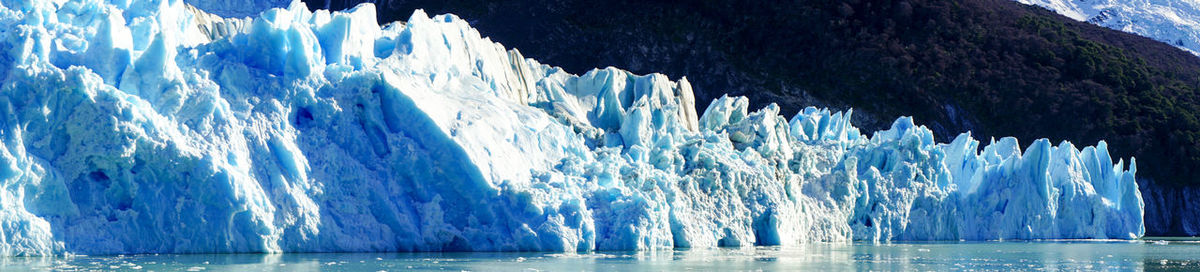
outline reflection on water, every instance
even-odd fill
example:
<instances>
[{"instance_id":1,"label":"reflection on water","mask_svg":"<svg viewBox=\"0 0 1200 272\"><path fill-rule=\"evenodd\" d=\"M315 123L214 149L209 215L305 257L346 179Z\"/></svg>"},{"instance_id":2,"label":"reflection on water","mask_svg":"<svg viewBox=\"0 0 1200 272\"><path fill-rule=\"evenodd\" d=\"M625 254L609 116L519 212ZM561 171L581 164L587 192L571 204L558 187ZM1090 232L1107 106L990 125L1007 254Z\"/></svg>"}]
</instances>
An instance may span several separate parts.
<instances>
[{"instance_id":1,"label":"reflection on water","mask_svg":"<svg viewBox=\"0 0 1200 272\"><path fill-rule=\"evenodd\" d=\"M612 271L669 271L692 270L712 271L765 270L826 270L831 271L854 270L1086 270L1200 270L1200 243L1190 240L1148 241L1057 241L918 243L873 244L867 243L841 244L816 244L793 247L765 247L692 250L668 250L649 252L608 252L573 254L549 253L420 253L224 254L39 257L16 257L0 258L0 270L48 270L200 271L403 271L412 270L527 271L531 270L568 271L589 270Z\"/></svg>"}]
</instances>

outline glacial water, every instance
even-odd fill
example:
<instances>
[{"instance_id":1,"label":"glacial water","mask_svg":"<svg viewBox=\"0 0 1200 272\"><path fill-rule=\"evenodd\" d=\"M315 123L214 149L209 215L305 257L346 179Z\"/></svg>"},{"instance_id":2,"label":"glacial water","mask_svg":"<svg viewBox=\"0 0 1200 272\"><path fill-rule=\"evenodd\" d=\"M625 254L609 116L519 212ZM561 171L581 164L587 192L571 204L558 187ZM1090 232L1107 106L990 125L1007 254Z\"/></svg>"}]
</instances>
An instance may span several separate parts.
<instances>
[{"instance_id":1,"label":"glacial water","mask_svg":"<svg viewBox=\"0 0 1200 272\"><path fill-rule=\"evenodd\" d=\"M790 270L821 271L868 270L934 271L957 270L1104 270L1193 271L1200 270L1200 241L1192 240L1156 240L1135 241L1058 241L970 242L816 244L792 247L759 247L643 252L607 252L572 254L520 252L492 253L469 252L455 253L414 253L214 254L35 257L4 257L0 271L78 271L101 270L134 271L676 271L695 270L699 271Z\"/></svg>"}]
</instances>

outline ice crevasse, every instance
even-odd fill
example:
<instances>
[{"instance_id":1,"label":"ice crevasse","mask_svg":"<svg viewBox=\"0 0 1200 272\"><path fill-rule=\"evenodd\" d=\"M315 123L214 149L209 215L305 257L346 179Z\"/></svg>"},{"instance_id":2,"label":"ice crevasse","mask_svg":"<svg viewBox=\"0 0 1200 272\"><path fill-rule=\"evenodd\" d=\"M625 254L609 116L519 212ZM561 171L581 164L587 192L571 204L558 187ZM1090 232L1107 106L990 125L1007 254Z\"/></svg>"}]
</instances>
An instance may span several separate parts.
<instances>
[{"instance_id":1,"label":"ice crevasse","mask_svg":"<svg viewBox=\"0 0 1200 272\"><path fill-rule=\"evenodd\" d=\"M372 5L365 4L343 12L309 11L299 2L248 18L225 18L205 13L176 0L0 0L0 251L0 255L235 252L460 251L574 251L801 244L806 242L1071 238L1137 238L1143 234L1143 204L1134 179L1136 163L1113 162L1104 143L1080 149L1066 142L1035 141L1025 149L1013 137L989 141L983 148L968 132L947 143L937 143L928 129L900 117L890 129L865 135L850 123L851 114L809 107L788 120L774 105L751 112L744 97L721 97L698 114L690 83L656 74L636 75L612 67L574 75L525 57L489 40L454 15L429 16L417 10L408 21L378 26Z\"/></svg>"}]
</instances>

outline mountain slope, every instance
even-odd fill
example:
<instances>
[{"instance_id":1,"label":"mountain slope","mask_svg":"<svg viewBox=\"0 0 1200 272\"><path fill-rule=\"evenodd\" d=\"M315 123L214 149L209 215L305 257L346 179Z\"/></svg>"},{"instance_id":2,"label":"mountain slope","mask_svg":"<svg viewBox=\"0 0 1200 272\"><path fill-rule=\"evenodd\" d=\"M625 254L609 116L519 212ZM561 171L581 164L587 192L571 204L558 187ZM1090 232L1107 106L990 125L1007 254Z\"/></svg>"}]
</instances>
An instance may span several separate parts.
<instances>
[{"instance_id":1,"label":"mountain slope","mask_svg":"<svg viewBox=\"0 0 1200 272\"><path fill-rule=\"evenodd\" d=\"M1044 7L1076 20L1085 21L1110 28L1140 35L1164 42L1186 50L1194 54L1200 54L1200 2L1183 0L1150 0L1138 1L1116 0L1016 0L1022 3Z\"/></svg>"},{"instance_id":2,"label":"mountain slope","mask_svg":"<svg viewBox=\"0 0 1200 272\"><path fill-rule=\"evenodd\" d=\"M594 1L542 0L517 3L463 0L459 1L380 1L381 20L397 19L415 8L460 14L493 39L522 50L526 54L578 73L595 66L617 66L639 73L663 72L672 77L687 76L696 88L699 106L725 92L749 96L753 107L776 101L785 114L813 104L840 108L855 107L855 123L867 129L884 129L893 116L910 115L929 125L940 140L968 130L983 138L998 136L1039 137L1088 143L1108 138L1117 156L1138 156L1149 185L1169 193L1199 186L1200 176L1200 60L1189 53L1158 41L1073 20L1039 8L1003 0L816 1L768 2L724 1ZM1147 199L1149 230L1152 235L1195 234L1196 221L1185 223L1189 198ZM355 1L334 0L309 5L336 8L351 6Z\"/></svg>"}]
</instances>

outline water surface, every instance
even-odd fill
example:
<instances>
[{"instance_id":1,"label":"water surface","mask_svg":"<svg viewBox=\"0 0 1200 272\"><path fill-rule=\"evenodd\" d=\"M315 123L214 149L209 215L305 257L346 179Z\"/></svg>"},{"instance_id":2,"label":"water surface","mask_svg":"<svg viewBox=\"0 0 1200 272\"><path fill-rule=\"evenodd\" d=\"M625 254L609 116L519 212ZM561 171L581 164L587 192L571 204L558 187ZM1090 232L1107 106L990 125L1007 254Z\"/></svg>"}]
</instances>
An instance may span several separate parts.
<instances>
[{"instance_id":1,"label":"water surface","mask_svg":"<svg viewBox=\"0 0 1200 272\"><path fill-rule=\"evenodd\" d=\"M1200 243L1193 239L1154 239L1141 241L1047 241L902 243L880 244L863 243L831 244L827 243L790 247L762 247L679 250L664 250L649 252L605 252L572 254L550 253L335 253L142 255L45 257L12 257L0 259L4 271L71 270L178 271L485 271L680 271L684 270L721 271L760 270L769 271L792 270L823 271L864 270L942 271L949 270L1168 270L1193 271L1200 270Z\"/></svg>"}]
</instances>

